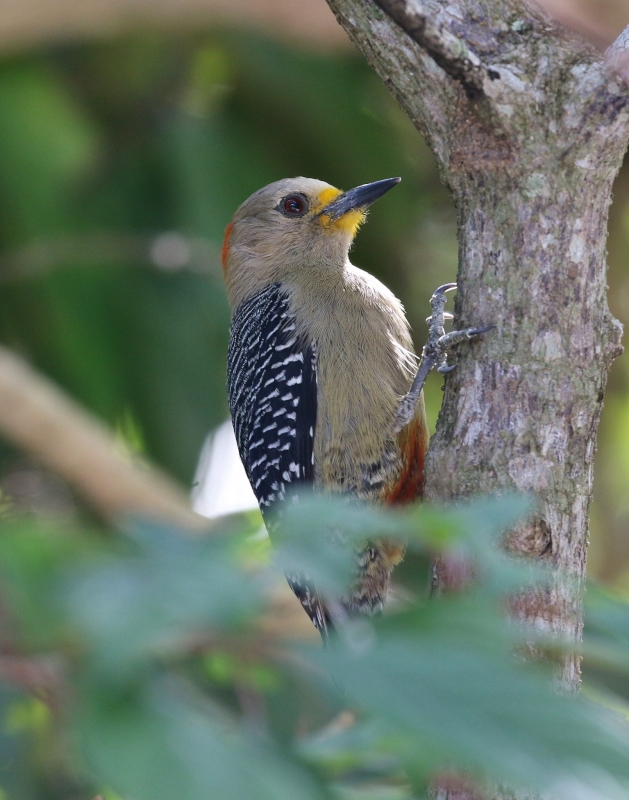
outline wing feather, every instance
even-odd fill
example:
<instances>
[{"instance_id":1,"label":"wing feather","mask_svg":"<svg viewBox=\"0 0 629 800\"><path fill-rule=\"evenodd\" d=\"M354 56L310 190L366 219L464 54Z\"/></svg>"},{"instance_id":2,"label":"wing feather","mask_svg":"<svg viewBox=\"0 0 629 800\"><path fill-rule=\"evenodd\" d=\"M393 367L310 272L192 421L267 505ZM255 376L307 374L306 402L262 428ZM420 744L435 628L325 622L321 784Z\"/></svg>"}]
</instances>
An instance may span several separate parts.
<instances>
[{"instance_id":1,"label":"wing feather","mask_svg":"<svg viewBox=\"0 0 629 800\"><path fill-rule=\"evenodd\" d=\"M240 456L266 521L271 508L285 497L288 487L297 484L312 484L314 477L314 441L317 411L317 356L315 343L301 341L296 332L296 323L289 310L289 297L275 284L258 293L239 307L232 321L228 360L228 391L232 419ZM315 586L303 574L287 575L288 583L326 642L330 616Z\"/></svg>"}]
</instances>

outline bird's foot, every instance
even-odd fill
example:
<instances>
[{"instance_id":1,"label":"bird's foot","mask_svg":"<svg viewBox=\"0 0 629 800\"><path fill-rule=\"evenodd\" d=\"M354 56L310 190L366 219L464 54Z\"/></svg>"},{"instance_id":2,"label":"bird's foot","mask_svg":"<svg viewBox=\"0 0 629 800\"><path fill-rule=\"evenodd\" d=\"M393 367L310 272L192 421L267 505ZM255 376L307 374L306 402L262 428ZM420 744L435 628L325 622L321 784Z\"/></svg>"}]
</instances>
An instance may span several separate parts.
<instances>
[{"instance_id":1,"label":"bird's foot","mask_svg":"<svg viewBox=\"0 0 629 800\"><path fill-rule=\"evenodd\" d=\"M440 286L431 297L432 315L425 320L429 325L429 338L422 352L422 361L426 359L432 362L429 370L436 366L437 372L444 374L451 372L457 365L449 365L447 360L448 350L454 346L464 341L468 341L477 336L494 328L494 324L451 331L447 334L444 328L445 320L453 320L453 315L443 311L447 300L446 293L457 288L456 282Z\"/></svg>"},{"instance_id":2,"label":"bird's foot","mask_svg":"<svg viewBox=\"0 0 629 800\"><path fill-rule=\"evenodd\" d=\"M445 306L447 299L446 293L457 288L457 283L449 283L438 287L433 294L430 301L432 310L431 316L426 319L429 325L429 333L428 340L423 349L419 369L409 392L403 397L397 410L395 431L398 432L410 422L414 415L417 402L429 373L434 367L440 373L445 374L451 372L456 366L448 364L447 356L449 349L463 341L468 341L483 333L493 329L495 325L490 325L445 332L445 321L453 319L453 316L445 311Z\"/></svg>"}]
</instances>

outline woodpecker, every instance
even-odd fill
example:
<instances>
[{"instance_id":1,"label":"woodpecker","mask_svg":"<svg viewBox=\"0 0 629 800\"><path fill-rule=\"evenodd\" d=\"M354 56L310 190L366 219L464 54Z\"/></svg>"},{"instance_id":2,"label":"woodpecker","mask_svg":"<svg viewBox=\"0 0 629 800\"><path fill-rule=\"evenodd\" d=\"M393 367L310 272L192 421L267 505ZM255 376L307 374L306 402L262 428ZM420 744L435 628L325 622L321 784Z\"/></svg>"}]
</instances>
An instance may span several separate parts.
<instances>
[{"instance_id":1,"label":"woodpecker","mask_svg":"<svg viewBox=\"0 0 629 800\"><path fill-rule=\"evenodd\" d=\"M357 231L366 218L367 207L401 181L397 177L369 183L345 192L319 180L300 177L274 182L257 191L242 204L227 227L222 250L223 270L232 313L228 362L228 390L232 421L241 458L265 520L272 506L282 501L289 487L299 483L388 505L413 501L423 493L424 457L430 440L421 388L428 372L436 364L443 373L449 370L445 353L450 345L484 331L485 327L446 334L443 328L445 292L456 285L448 283L434 294L431 334L419 369L402 303L378 279L351 264L347 255ZM330 627L341 615L378 612L385 603L390 575L405 553L401 544L383 540L369 542L357 552L355 581L347 595L336 602L321 596L305 575L288 575L288 582L325 641Z\"/></svg>"}]
</instances>

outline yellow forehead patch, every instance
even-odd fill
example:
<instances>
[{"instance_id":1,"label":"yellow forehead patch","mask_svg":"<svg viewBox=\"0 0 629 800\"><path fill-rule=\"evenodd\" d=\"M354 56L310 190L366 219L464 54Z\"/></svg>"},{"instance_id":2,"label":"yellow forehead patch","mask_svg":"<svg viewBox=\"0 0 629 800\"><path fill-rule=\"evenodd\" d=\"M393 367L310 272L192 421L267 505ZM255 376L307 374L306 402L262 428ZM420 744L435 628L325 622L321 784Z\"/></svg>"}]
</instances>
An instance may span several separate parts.
<instances>
[{"instance_id":1,"label":"yellow forehead patch","mask_svg":"<svg viewBox=\"0 0 629 800\"><path fill-rule=\"evenodd\" d=\"M359 227L364 221L366 217L366 212L361 210L354 210L348 212L333 222L325 213L319 218L323 226L330 231L341 231L349 233L353 239ZM315 211L317 212L342 194L341 190L331 187L321 191L318 196L319 203Z\"/></svg>"},{"instance_id":2,"label":"yellow forehead patch","mask_svg":"<svg viewBox=\"0 0 629 800\"><path fill-rule=\"evenodd\" d=\"M341 190L332 187L328 187L330 188L323 189L319 194L318 198L320 205L319 207L323 207L334 200L342 194Z\"/></svg>"}]
</instances>

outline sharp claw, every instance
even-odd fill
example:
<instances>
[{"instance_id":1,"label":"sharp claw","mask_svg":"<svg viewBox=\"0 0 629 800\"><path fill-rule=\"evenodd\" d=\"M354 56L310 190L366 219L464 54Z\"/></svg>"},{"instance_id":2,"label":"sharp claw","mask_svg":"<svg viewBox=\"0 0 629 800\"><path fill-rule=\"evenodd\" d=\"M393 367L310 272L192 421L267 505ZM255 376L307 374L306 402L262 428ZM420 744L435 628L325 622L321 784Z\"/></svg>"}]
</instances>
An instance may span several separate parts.
<instances>
[{"instance_id":1,"label":"sharp claw","mask_svg":"<svg viewBox=\"0 0 629 800\"><path fill-rule=\"evenodd\" d=\"M467 330L467 336L472 337L493 329L497 327L496 324L489 325L477 328L471 328Z\"/></svg>"},{"instance_id":2,"label":"sharp claw","mask_svg":"<svg viewBox=\"0 0 629 800\"><path fill-rule=\"evenodd\" d=\"M433 297L440 296L446 292L451 291L457 288L457 283L447 283L437 288L433 294Z\"/></svg>"},{"instance_id":3,"label":"sharp claw","mask_svg":"<svg viewBox=\"0 0 629 800\"><path fill-rule=\"evenodd\" d=\"M443 312L442 316L444 320L452 320L454 319L454 315L448 312ZM429 324L433 322L433 317L432 315L428 317L426 317L425 321Z\"/></svg>"},{"instance_id":4,"label":"sharp claw","mask_svg":"<svg viewBox=\"0 0 629 800\"><path fill-rule=\"evenodd\" d=\"M444 327L444 321L454 319L453 315L444 311L446 302L445 293L457 289L457 283L448 283L437 288L430 299L432 314L426 320L429 326L429 337L423 349L418 371L410 389L401 400L396 413L395 422L395 433L399 432L412 419L416 405L429 372L436 367L436 371L444 375L453 371L457 366L447 364L447 352L451 347L495 328L495 324L474 328L455 330L445 334Z\"/></svg>"}]
</instances>

